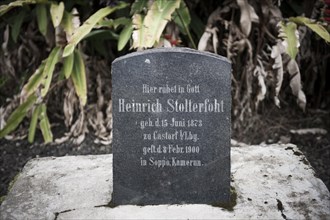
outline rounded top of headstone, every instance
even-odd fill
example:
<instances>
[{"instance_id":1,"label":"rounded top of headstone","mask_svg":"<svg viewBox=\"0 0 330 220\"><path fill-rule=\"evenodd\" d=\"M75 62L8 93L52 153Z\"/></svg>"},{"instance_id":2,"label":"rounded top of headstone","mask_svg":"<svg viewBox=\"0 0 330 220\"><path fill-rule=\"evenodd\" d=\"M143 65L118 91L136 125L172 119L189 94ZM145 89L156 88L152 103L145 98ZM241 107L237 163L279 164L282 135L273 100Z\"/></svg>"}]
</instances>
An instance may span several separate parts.
<instances>
[{"instance_id":1,"label":"rounded top of headstone","mask_svg":"<svg viewBox=\"0 0 330 220\"><path fill-rule=\"evenodd\" d=\"M183 47L176 47L174 48L158 48L150 49L142 51L135 52L127 54L123 56L116 58L113 62L113 63L124 59L131 58L137 56L155 53L183 53L201 55L206 56L220 60L231 64L231 63L227 58L220 55L208 52L203 51L199 51L194 49Z\"/></svg>"}]
</instances>

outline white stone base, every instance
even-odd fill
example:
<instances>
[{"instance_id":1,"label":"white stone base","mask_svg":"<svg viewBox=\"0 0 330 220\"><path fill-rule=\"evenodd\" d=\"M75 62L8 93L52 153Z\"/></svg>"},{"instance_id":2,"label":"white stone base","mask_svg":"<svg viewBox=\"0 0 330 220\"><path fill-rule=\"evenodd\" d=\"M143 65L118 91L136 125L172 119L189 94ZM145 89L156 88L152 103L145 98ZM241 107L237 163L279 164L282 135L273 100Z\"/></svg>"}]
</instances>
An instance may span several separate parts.
<instances>
[{"instance_id":1,"label":"white stone base","mask_svg":"<svg viewBox=\"0 0 330 220\"><path fill-rule=\"evenodd\" d=\"M295 145L274 145L233 147L231 151L232 155L231 164L232 184L237 194L237 202L232 211L207 205L175 205L137 206L127 205L114 208L106 207L111 200L112 186L112 155L88 156L70 156L55 158L54 157L34 159L28 162L21 173L0 209L0 219L127 219L330 219L330 193L322 181L314 176L313 169Z\"/></svg>"}]
</instances>

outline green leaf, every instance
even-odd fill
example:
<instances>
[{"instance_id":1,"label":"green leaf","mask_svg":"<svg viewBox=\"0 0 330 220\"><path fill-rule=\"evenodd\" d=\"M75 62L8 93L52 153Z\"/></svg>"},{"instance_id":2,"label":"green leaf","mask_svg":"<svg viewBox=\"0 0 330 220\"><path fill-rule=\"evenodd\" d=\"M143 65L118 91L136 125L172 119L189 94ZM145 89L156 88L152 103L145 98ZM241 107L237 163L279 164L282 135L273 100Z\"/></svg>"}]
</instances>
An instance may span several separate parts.
<instances>
[{"instance_id":1,"label":"green leaf","mask_svg":"<svg viewBox=\"0 0 330 220\"><path fill-rule=\"evenodd\" d=\"M121 25L126 25L130 23L132 19L124 17L121 17L119 18L112 20L114 19L109 19L105 18L98 22L97 24L97 28L105 27L110 28L114 27L114 29L116 29Z\"/></svg>"},{"instance_id":2,"label":"green leaf","mask_svg":"<svg viewBox=\"0 0 330 220\"><path fill-rule=\"evenodd\" d=\"M189 10L186 5L184 1L181 1L180 6L174 13L174 21L178 26L180 30L183 34L188 34L189 26L191 21L191 19L190 15Z\"/></svg>"},{"instance_id":3,"label":"green leaf","mask_svg":"<svg viewBox=\"0 0 330 220\"><path fill-rule=\"evenodd\" d=\"M31 143L34 142L35 134L36 129L38 120L41 110L41 105L38 105L34 110L32 116L30 124L29 129L28 141Z\"/></svg>"},{"instance_id":4,"label":"green leaf","mask_svg":"<svg viewBox=\"0 0 330 220\"><path fill-rule=\"evenodd\" d=\"M116 33L112 30L106 29L102 29L100 30L94 30L89 33L84 39L88 40L92 39L93 41L97 41L102 40L100 41L109 40L118 40L119 37L117 33ZM97 42L92 42L95 43Z\"/></svg>"},{"instance_id":5,"label":"green leaf","mask_svg":"<svg viewBox=\"0 0 330 220\"><path fill-rule=\"evenodd\" d=\"M110 54L108 49L106 45L109 40L113 40L117 42L119 38L119 35L112 30L110 29L103 29L99 30L94 30L89 33L84 39L88 41L88 45L90 46L93 51L90 52L94 53L94 49L99 55L101 55L107 58Z\"/></svg>"},{"instance_id":6,"label":"green leaf","mask_svg":"<svg viewBox=\"0 0 330 220\"><path fill-rule=\"evenodd\" d=\"M73 20L74 15L71 14L71 13L64 11L63 17L61 22L61 26L62 25L65 32L67 36L72 36L73 34L74 29L72 20Z\"/></svg>"},{"instance_id":7,"label":"green leaf","mask_svg":"<svg viewBox=\"0 0 330 220\"><path fill-rule=\"evenodd\" d=\"M53 24L54 27L56 28L60 24L62 20L65 7L64 8L64 3L62 2L58 3L60 4L52 3L50 7L50 12Z\"/></svg>"},{"instance_id":8,"label":"green leaf","mask_svg":"<svg viewBox=\"0 0 330 220\"><path fill-rule=\"evenodd\" d=\"M44 78L43 75L43 73L47 59L46 59L42 61L42 62L38 68L35 72L30 78L29 80L25 85L22 90L22 93L21 93L23 97L29 96L36 91L39 86L42 82Z\"/></svg>"},{"instance_id":9,"label":"green leaf","mask_svg":"<svg viewBox=\"0 0 330 220\"><path fill-rule=\"evenodd\" d=\"M36 91L42 83L44 87L41 91L41 95L44 97L47 93L52 79L53 73L55 66L58 62L60 57L59 55L61 51L61 47L57 46L52 51L47 59L43 60L39 67L35 72L30 78L23 88L21 93L23 97L28 96Z\"/></svg>"},{"instance_id":10,"label":"green leaf","mask_svg":"<svg viewBox=\"0 0 330 220\"><path fill-rule=\"evenodd\" d=\"M205 29L205 25L201 20L199 16L193 11L191 11L191 24L194 24L192 25L191 26L192 32L194 33L197 39L200 39L201 38L203 34Z\"/></svg>"},{"instance_id":11,"label":"green leaf","mask_svg":"<svg viewBox=\"0 0 330 220\"><path fill-rule=\"evenodd\" d=\"M186 5L184 1L181 1L180 6L180 8L175 10L174 15L174 21L178 26L180 30L181 33L188 35L188 37L193 47L194 48L196 49L197 48L195 43L191 35L189 28L190 22L191 24L191 19L190 15L189 10Z\"/></svg>"},{"instance_id":12,"label":"green leaf","mask_svg":"<svg viewBox=\"0 0 330 220\"><path fill-rule=\"evenodd\" d=\"M133 37L135 44L133 44L133 47L138 48L145 48L152 47L155 43L159 41L161 35L166 25L171 18L171 16L175 10L175 9L179 8L180 4L180 0L166 1L168 0L159 0L153 2L150 9L149 9L147 14L143 21L143 25L145 33L141 34L132 34L140 37L142 36L145 38L140 39Z\"/></svg>"},{"instance_id":13,"label":"green leaf","mask_svg":"<svg viewBox=\"0 0 330 220\"><path fill-rule=\"evenodd\" d=\"M37 99L38 98L34 95L32 95L28 97L26 101L17 108L9 117L5 126L0 132L0 138L2 138L11 132L14 131L24 118Z\"/></svg>"},{"instance_id":14,"label":"green leaf","mask_svg":"<svg viewBox=\"0 0 330 220\"><path fill-rule=\"evenodd\" d=\"M66 79L68 79L70 76L72 72L74 61L74 55L73 53L69 55L70 56L65 57L63 67L63 71Z\"/></svg>"},{"instance_id":15,"label":"green leaf","mask_svg":"<svg viewBox=\"0 0 330 220\"><path fill-rule=\"evenodd\" d=\"M47 2L47 0L17 0L15 1L10 3L6 5L1 5L0 8L0 17L6 13L10 10L15 7L20 7L26 4L34 4L43 2Z\"/></svg>"},{"instance_id":16,"label":"green leaf","mask_svg":"<svg viewBox=\"0 0 330 220\"><path fill-rule=\"evenodd\" d=\"M83 25L78 28L73 35L69 43L65 48L63 55L63 57L69 56L73 51L73 48L87 35L102 18L119 9L121 9L127 6L128 6L128 4L121 2L116 6L114 7L109 7L103 8L99 10L83 23Z\"/></svg>"},{"instance_id":17,"label":"green leaf","mask_svg":"<svg viewBox=\"0 0 330 220\"><path fill-rule=\"evenodd\" d=\"M148 4L148 0L136 0L132 5L130 14L132 15L141 13L144 9L145 8L147 8Z\"/></svg>"},{"instance_id":18,"label":"green leaf","mask_svg":"<svg viewBox=\"0 0 330 220\"><path fill-rule=\"evenodd\" d=\"M116 30L118 26L123 25L128 25L132 23L132 20L128 18L123 17L113 20L113 26Z\"/></svg>"},{"instance_id":19,"label":"green leaf","mask_svg":"<svg viewBox=\"0 0 330 220\"><path fill-rule=\"evenodd\" d=\"M41 94L43 98L47 93L52 79L52 78L55 67L55 66L58 62L60 57L61 48L58 46L54 48L50 54L45 65L45 67L43 73L43 77L45 77L44 88L41 90Z\"/></svg>"},{"instance_id":20,"label":"green leaf","mask_svg":"<svg viewBox=\"0 0 330 220\"><path fill-rule=\"evenodd\" d=\"M53 141L53 135L51 131L51 128L47 114L46 104L42 104L41 108L40 117L40 121L39 123L40 127L44 140L45 143L48 143Z\"/></svg>"},{"instance_id":21,"label":"green leaf","mask_svg":"<svg viewBox=\"0 0 330 220\"><path fill-rule=\"evenodd\" d=\"M38 27L40 32L45 36L46 36L47 32L47 22L48 24L47 18L47 14L46 5L44 4L38 4L36 7L36 11Z\"/></svg>"},{"instance_id":22,"label":"green leaf","mask_svg":"<svg viewBox=\"0 0 330 220\"><path fill-rule=\"evenodd\" d=\"M131 22L130 24L126 25L124 29L121 31L118 42L118 51L121 51L125 46L131 37L133 31L133 27Z\"/></svg>"},{"instance_id":23,"label":"green leaf","mask_svg":"<svg viewBox=\"0 0 330 220\"><path fill-rule=\"evenodd\" d=\"M62 68L58 75L57 82L59 82L65 80L66 78L64 74L64 69Z\"/></svg>"},{"instance_id":24,"label":"green leaf","mask_svg":"<svg viewBox=\"0 0 330 220\"><path fill-rule=\"evenodd\" d=\"M81 54L80 51L76 50L75 49L74 56L74 62L73 71L71 75L71 78L73 82L77 96L80 98L80 101L83 106L86 104L87 100L87 93L86 76L85 67L83 59Z\"/></svg>"},{"instance_id":25,"label":"green leaf","mask_svg":"<svg viewBox=\"0 0 330 220\"><path fill-rule=\"evenodd\" d=\"M26 14L26 11L25 10L21 10L19 14L18 15L14 17L14 19L11 31L11 35L15 43L17 42L17 39L23 22Z\"/></svg>"},{"instance_id":26,"label":"green leaf","mask_svg":"<svg viewBox=\"0 0 330 220\"><path fill-rule=\"evenodd\" d=\"M296 56L298 52L298 46L299 42L297 36L296 37L297 26L295 23L291 22L286 23L282 22L281 23L281 30L280 37L281 37L286 41L287 45L286 47L286 51L291 58L291 59L295 59Z\"/></svg>"},{"instance_id":27,"label":"green leaf","mask_svg":"<svg viewBox=\"0 0 330 220\"><path fill-rule=\"evenodd\" d=\"M305 25L308 27L322 38L327 42L330 42L330 35L329 33L322 25L312 21L311 19L305 17L299 16L297 17L293 17L289 18L289 20L296 23L301 25Z\"/></svg>"},{"instance_id":28,"label":"green leaf","mask_svg":"<svg viewBox=\"0 0 330 220\"><path fill-rule=\"evenodd\" d=\"M139 48L143 47L144 43L144 35L146 31L145 32L145 28L143 24L143 17L139 14L134 14L132 18L133 26L133 36L132 34L133 42L133 48Z\"/></svg>"},{"instance_id":29,"label":"green leaf","mask_svg":"<svg viewBox=\"0 0 330 220\"><path fill-rule=\"evenodd\" d=\"M14 6L11 2L10 4L6 5L1 5L0 8L0 16L4 15L6 13L14 7L18 6L22 6L23 4L22 2L20 5L18 4Z\"/></svg>"},{"instance_id":30,"label":"green leaf","mask_svg":"<svg viewBox=\"0 0 330 220\"><path fill-rule=\"evenodd\" d=\"M74 44L68 44L64 49L63 53L63 57L66 57L73 53L74 50L76 45Z\"/></svg>"},{"instance_id":31,"label":"green leaf","mask_svg":"<svg viewBox=\"0 0 330 220\"><path fill-rule=\"evenodd\" d=\"M111 28L114 26L114 20L112 19L103 18L105 19L101 19L96 25L95 28L100 28L104 27Z\"/></svg>"}]
</instances>

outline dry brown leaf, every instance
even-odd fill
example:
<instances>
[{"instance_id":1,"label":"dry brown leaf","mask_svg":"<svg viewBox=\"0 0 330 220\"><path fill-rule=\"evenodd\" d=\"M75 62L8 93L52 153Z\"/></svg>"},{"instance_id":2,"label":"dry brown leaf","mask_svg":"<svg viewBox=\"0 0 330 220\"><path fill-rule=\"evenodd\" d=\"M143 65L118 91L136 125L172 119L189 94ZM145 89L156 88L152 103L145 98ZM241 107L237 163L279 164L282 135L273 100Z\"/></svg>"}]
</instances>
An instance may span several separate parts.
<instances>
[{"instance_id":1,"label":"dry brown leaf","mask_svg":"<svg viewBox=\"0 0 330 220\"><path fill-rule=\"evenodd\" d=\"M96 83L97 81L97 90L96 88L97 96L97 105L98 109L102 109L102 108L104 104L104 97L102 91L102 82L101 75L99 74L97 74Z\"/></svg>"},{"instance_id":2,"label":"dry brown leaf","mask_svg":"<svg viewBox=\"0 0 330 220\"><path fill-rule=\"evenodd\" d=\"M6 124L5 119L5 115L4 112L5 114L5 109L2 107L0 107L0 130L2 130Z\"/></svg>"},{"instance_id":3,"label":"dry brown leaf","mask_svg":"<svg viewBox=\"0 0 330 220\"><path fill-rule=\"evenodd\" d=\"M65 94L63 106L63 110L65 118L65 123L66 127L69 127L72 123L75 108L78 104L78 100L76 96L74 88L70 80L67 84L68 88L65 92Z\"/></svg>"},{"instance_id":4,"label":"dry brown leaf","mask_svg":"<svg viewBox=\"0 0 330 220\"><path fill-rule=\"evenodd\" d=\"M66 34L64 30L61 26L59 26L55 28L55 39L56 45L58 45L65 46L67 42L66 38L67 40L67 38Z\"/></svg>"},{"instance_id":5,"label":"dry brown leaf","mask_svg":"<svg viewBox=\"0 0 330 220\"><path fill-rule=\"evenodd\" d=\"M71 25L72 29L73 30L69 30L66 32L66 36L67 42L70 42L72 37L75 32L80 26L81 22L80 23L79 13L77 9L75 8L73 8L71 12L72 16L72 20L70 21L72 26Z\"/></svg>"},{"instance_id":6,"label":"dry brown leaf","mask_svg":"<svg viewBox=\"0 0 330 220\"><path fill-rule=\"evenodd\" d=\"M247 41L246 39L242 39L237 41L236 41L232 43L231 48L231 53L232 51L233 55L237 56L235 55L242 53L245 49L247 47L246 42L247 44L246 40Z\"/></svg>"},{"instance_id":7,"label":"dry brown leaf","mask_svg":"<svg viewBox=\"0 0 330 220\"><path fill-rule=\"evenodd\" d=\"M106 110L106 127L110 130L112 130L112 100L110 100L108 104L108 106Z\"/></svg>"},{"instance_id":8,"label":"dry brown leaf","mask_svg":"<svg viewBox=\"0 0 330 220\"><path fill-rule=\"evenodd\" d=\"M327 130L326 130L322 128L308 128L304 129L300 129L294 130L295 129L290 130L290 133L295 134L302 135L311 134L315 135L316 134L326 135L328 133Z\"/></svg>"},{"instance_id":9,"label":"dry brown leaf","mask_svg":"<svg viewBox=\"0 0 330 220\"><path fill-rule=\"evenodd\" d=\"M297 99L297 103L300 108L304 111L305 111L306 105L306 97L303 91L302 92L301 77L299 67L296 61L292 59L288 62L287 67L287 69L291 79L290 82L290 86L292 90L293 95L295 95Z\"/></svg>"},{"instance_id":10,"label":"dry brown leaf","mask_svg":"<svg viewBox=\"0 0 330 220\"><path fill-rule=\"evenodd\" d=\"M8 48L9 36L10 30L9 25L7 25L5 30L3 34L3 42L1 46L2 46L2 50L5 55L8 53Z\"/></svg>"},{"instance_id":11,"label":"dry brown leaf","mask_svg":"<svg viewBox=\"0 0 330 220\"><path fill-rule=\"evenodd\" d=\"M97 137L94 141L95 144L110 145L112 143L112 139L107 140L103 140L98 138Z\"/></svg>"},{"instance_id":12,"label":"dry brown leaf","mask_svg":"<svg viewBox=\"0 0 330 220\"><path fill-rule=\"evenodd\" d=\"M69 140L70 137L66 132L65 136L64 136L60 138L55 139L55 143L60 144L61 144Z\"/></svg>"},{"instance_id":13,"label":"dry brown leaf","mask_svg":"<svg viewBox=\"0 0 330 220\"><path fill-rule=\"evenodd\" d=\"M172 46L172 44L170 43L171 42L166 39L163 39L162 42L161 40L159 44L162 44L163 47L171 48ZM157 46L160 47L160 45Z\"/></svg>"},{"instance_id":14,"label":"dry brown leaf","mask_svg":"<svg viewBox=\"0 0 330 220\"><path fill-rule=\"evenodd\" d=\"M71 131L73 136L76 137L77 137L83 133L84 131L85 133L85 114L83 109L81 109L80 113L77 120L76 121L72 126L70 130Z\"/></svg>"},{"instance_id":15,"label":"dry brown leaf","mask_svg":"<svg viewBox=\"0 0 330 220\"><path fill-rule=\"evenodd\" d=\"M77 138L72 138L72 140L75 145L79 145L84 141L85 137L85 133L80 134Z\"/></svg>"},{"instance_id":16,"label":"dry brown leaf","mask_svg":"<svg viewBox=\"0 0 330 220\"><path fill-rule=\"evenodd\" d=\"M261 60L259 58L258 60L258 64L255 69L254 72L254 76L256 76L258 80L258 84L260 88L259 90L255 104L255 107L257 110L259 102L263 101L265 97L267 90L265 82L265 78L267 75L266 71L265 70Z\"/></svg>"},{"instance_id":17,"label":"dry brown leaf","mask_svg":"<svg viewBox=\"0 0 330 220\"><path fill-rule=\"evenodd\" d=\"M237 0L237 3L239 7L241 12L240 21L240 25L242 32L246 35L244 36L249 36L251 31L252 23L253 22L259 22L259 18L254 9L248 2L247 0Z\"/></svg>"},{"instance_id":18,"label":"dry brown leaf","mask_svg":"<svg viewBox=\"0 0 330 220\"><path fill-rule=\"evenodd\" d=\"M217 49L219 44L219 41L217 33L218 32L218 28L215 27L211 29L212 35L212 42L214 53L218 54L218 53Z\"/></svg>"},{"instance_id":19,"label":"dry brown leaf","mask_svg":"<svg viewBox=\"0 0 330 220\"><path fill-rule=\"evenodd\" d=\"M231 146L234 147L248 147L249 145L242 142L240 142L234 139L231 139Z\"/></svg>"},{"instance_id":20,"label":"dry brown leaf","mask_svg":"<svg viewBox=\"0 0 330 220\"><path fill-rule=\"evenodd\" d=\"M209 30L209 28L206 28L206 29L201 38L199 41L198 46L198 50L202 51L206 51L207 45L208 47L208 42L212 36L212 34Z\"/></svg>"},{"instance_id":21,"label":"dry brown leaf","mask_svg":"<svg viewBox=\"0 0 330 220\"><path fill-rule=\"evenodd\" d=\"M282 84L283 80L283 73L284 73L283 69L283 65L281 53L281 47L280 42L272 47L271 58L275 59L274 60L274 63L272 67L273 69L276 73L276 83L274 101L275 105L280 108L280 102L278 96L281 89Z\"/></svg>"}]
</instances>

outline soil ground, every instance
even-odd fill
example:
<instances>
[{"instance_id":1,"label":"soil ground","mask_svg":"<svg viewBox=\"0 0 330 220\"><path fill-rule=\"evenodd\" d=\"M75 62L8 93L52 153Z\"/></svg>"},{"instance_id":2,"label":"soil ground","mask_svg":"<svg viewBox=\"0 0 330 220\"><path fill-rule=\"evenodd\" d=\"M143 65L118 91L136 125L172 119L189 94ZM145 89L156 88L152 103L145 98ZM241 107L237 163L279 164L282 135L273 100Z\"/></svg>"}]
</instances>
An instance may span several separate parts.
<instances>
[{"instance_id":1,"label":"soil ground","mask_svg":"<svg viewBox=\"0 0 330 220\"><path fill-rule=\"evenodd\" d=\"M250 126L238 132L233 130L232 138L238 141L244 142L248 144L258 144L262 142L271 143L291 143L296 144L305 155L315 170L317 176L321 178L330 190L330 112L317 110L311 111L304 113L299 110L292 112L292 109L278 109L275 107L270 109L263 114L254 116L251 120ZM6 195L10 183L13 179L21 170L28 160L38 157L74 155L101 154L107 154L111 153L111 146L98 145L94 143L94 137L89 134L81 145L77 146L69 142L61 144L42 144L40 137L34 144L30 144L27 140L13 141L9 141L4 139L0 139L0 150L1 154L0 161L0 196ZM327 130L328 134L309 134L299 135L290 133L290 130L302 128L322 128Z\"/></svg>"}]
</instances>

